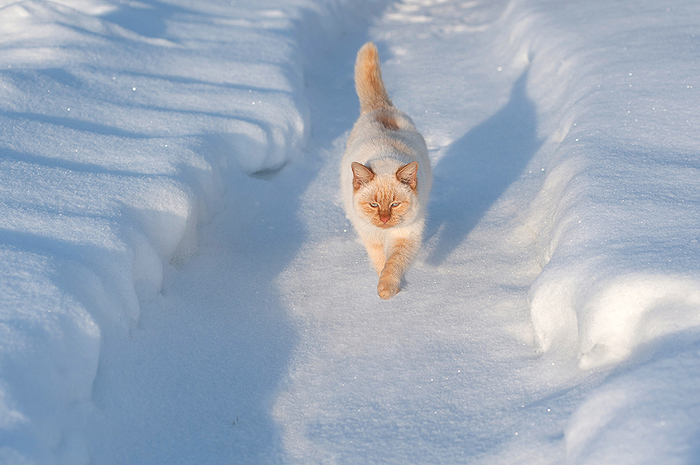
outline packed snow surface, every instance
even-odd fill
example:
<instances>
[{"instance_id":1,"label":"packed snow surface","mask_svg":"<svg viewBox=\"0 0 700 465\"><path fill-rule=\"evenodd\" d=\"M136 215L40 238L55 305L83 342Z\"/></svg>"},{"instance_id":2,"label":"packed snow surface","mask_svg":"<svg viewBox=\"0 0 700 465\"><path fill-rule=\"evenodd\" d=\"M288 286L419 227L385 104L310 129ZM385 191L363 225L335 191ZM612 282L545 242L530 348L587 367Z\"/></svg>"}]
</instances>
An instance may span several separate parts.
<instances>
[{"instance_id":1,"label":"packed snow surface","mask_svg":"<svg viewBox=\"0 0 700 465\"><path fill-rule=\"evenodd\" d=\"M0 464L170 464L265 463L694 464L700 459L700 154L699 146L700 4L695 1L452 0L356 1L351 0L235 1L0 0ZM434 174L425 245L396 297L386 303L376 296L376 277L340 205L338 168L345 141L359 110L352 80L355 53L369 39L377 44L392 101L414 119L428 143Z\"/></svg>"}]
</instances>

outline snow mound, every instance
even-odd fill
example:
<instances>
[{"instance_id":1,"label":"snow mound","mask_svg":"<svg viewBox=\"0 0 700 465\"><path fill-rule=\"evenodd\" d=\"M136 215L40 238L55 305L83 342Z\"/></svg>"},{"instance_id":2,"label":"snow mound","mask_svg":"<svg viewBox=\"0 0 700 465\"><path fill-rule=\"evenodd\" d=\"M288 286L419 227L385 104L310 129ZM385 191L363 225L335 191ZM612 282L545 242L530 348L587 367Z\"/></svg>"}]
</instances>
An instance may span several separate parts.
<instances>
[{"instance_id":1,"label":"snow mound","mask_svg":"<svg viewBox=\"0 0 700 465\"><path fill-rule=\"evenodd\" d=\"M230 168L253 175L274 173L300 153L308 138L308 109L300 96L303 85L299 50L293 34L300 7L276 14L261 7L201 4L184 7L155 2L129 4L97 0L43 2L30 0L4 3L0 9L0 60L4 64L0 74L0 132L0 225L3 303L0 321L0 425L7 439L0 453L2 463L89 463L90 455L84 437L87 418L95 413L91 397L101 348L111 340L126 336L139 320L141 304L161 291L165 272L191 255L197 248L197 226L217 211L223 191L222 175Z\"/></svg>"},{"instance_id":2,"label":"snow mound","mask_svg":"<svg viewBox=\"0 0 700 465\"><path fill-rule=\"evenodd\" d=\"M653 16L646 7L635 11L619 5L604 15L592 15L583 27L563 29L562 24L571 25L566 9L537 8L517 1L508 18L514 22L502 48L530 56L528 91L538 105L538 119L543 121L541 133L547 136L545 147L552 152L541 188L529 211L528 227L538 231L537 245L543 270L530 289L531 313L536 336L542 350L577 354L584 369L622 361L639 345L671 332L699 325L700 247L696 228L700 221L696 127L700 121L693 109L700 103L700 96L690 84L700 69L693 58L698 40L689 32L698 11L690 2ZM672 57L659 43L672 44Z\"/></svg>"}]
</instances>

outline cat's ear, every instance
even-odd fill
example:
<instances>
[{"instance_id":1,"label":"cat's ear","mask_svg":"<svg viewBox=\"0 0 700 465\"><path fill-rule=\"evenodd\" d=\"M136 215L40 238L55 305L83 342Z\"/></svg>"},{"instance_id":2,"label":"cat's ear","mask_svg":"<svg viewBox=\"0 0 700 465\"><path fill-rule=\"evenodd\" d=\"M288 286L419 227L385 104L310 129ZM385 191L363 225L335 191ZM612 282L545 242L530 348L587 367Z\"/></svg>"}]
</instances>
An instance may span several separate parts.
<instances>
[{"instance_id":1,"label":"cat's ear","mask_svg":"<svg viewBox=\"0 0 700 465\"><path fill-rule=\"evenodd\" d=\"M399 181L400 182L408 185L411 189L416 190L417 186L417 178L418 162L414 161L398 169L396 173L396 176Z\"/></svg>"},{"instance_id":2,"label":"cat's ear","mask_svg":"<svg viewBox=\"0 0 700 465\"><path fill-rule=\"evenodd\" d=\"M361 186L370 182L374 177L373 171L369 168L357 162L353 162L351 166L352 168L354 178L353 179L353 184L354 190L358 190Z\"/></svg>"}]
</instances>

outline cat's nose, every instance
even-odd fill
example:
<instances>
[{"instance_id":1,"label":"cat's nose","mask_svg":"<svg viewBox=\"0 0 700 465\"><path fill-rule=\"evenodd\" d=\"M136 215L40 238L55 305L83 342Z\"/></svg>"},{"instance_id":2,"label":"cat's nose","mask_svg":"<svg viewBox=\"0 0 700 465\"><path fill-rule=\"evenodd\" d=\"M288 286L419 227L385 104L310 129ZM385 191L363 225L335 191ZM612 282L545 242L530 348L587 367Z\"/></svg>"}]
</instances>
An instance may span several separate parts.
<instances>
[{"instance_id":1,"label":"cat's nose","mask_svg":"<svg viewBox=\"0 0 700 465\"><path fill-rule=\"evenodd\" d=\"M385 224L387 223L390 218L390 216L388 215L380 215L380 220Z\"/></svg>"}]
</instances>

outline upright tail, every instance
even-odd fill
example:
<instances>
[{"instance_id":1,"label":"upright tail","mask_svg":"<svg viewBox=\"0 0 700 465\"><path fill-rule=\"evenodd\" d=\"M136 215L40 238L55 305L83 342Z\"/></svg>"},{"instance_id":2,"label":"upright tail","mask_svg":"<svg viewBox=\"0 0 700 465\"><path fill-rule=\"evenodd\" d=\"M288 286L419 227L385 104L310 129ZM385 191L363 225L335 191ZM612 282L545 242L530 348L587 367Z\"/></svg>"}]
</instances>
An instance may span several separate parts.
<instances>
[{"instance_id":1,"label":"upright tail","mask_svg":"<svg viewBox=\"0 0 700 465\"><path fill-rule=\"evenodd\" d=\"M381 76L380 62L377 48L372 42L368 42L358 51L355 69L355 81L356 91L360 100L361 114L367 113L377 109L390 107L393 105L388 96L387 91Z\"/></svg>"}]
</instances>

